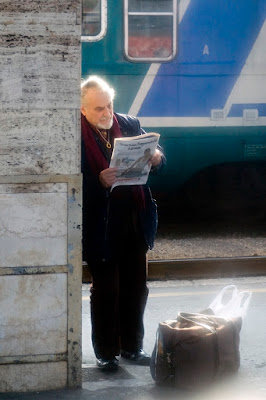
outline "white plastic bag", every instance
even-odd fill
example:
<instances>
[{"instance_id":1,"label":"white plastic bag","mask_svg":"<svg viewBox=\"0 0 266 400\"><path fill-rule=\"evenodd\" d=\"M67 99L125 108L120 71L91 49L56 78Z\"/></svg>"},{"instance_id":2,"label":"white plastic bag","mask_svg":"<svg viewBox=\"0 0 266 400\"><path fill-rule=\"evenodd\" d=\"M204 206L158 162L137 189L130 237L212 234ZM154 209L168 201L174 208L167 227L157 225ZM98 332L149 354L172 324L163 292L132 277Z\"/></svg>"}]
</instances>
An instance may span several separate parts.
<instances>
[{"instance_id":1,"label":"white plastic bag","mask_svg":"<svg viewBox=\"0 0 266 400\"><path fill-rule=\"evenodd\" d=\"M242 317L243 320L246 315L250 300L253 292L245 291L238 291L236 285L228 285L222 289L211 303L208 308L216 315L221 317L226 318ZM225 300L226 296L228 298Z\"/></svg>"}]
</instances>

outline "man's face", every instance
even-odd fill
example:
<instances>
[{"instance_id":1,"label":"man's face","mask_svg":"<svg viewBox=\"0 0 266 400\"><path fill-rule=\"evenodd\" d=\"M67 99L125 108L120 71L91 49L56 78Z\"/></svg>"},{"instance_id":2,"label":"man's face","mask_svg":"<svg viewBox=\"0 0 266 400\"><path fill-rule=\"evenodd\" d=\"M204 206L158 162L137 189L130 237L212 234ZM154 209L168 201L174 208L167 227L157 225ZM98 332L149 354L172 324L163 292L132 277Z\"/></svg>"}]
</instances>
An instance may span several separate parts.
<instances>
[{"instance_id":1,"label":"man's face","mask_svg":"<svg viewBox=\"0 0 266 400\"><path fill-rule=\"evenodd\" d=\"M81 112L91 124L99 129L105 130L111 128L113 124L113 103L109 94L105 92L103 92L96 88L92 88L87 90L87 92L84 98L84 103L81 107Z\"/></svg>"}]
</instances>

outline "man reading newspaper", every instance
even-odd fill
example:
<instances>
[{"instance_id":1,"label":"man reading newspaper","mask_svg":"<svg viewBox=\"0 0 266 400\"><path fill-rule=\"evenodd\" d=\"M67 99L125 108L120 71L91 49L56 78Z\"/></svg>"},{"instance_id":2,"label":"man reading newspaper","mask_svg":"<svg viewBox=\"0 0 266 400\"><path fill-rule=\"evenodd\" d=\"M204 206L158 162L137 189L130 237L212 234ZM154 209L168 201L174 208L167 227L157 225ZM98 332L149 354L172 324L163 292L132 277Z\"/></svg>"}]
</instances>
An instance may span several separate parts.
<instances>
[{"instance_id":1,"label":"man reading newspaper","mask_svg":"<svg viewBox=\"0 0 266 400\"><path fill-rule=\"evenodd\" d=\"M120 165L126 165L125 174L132 172L139 163L143 171L146 165L153 170L158 170L166 160L160 147L151 148L151 142L147 147L151 149L148 155L143 144L137 142L146 141L145 134L136 118L119 114L113 112L114 90L104 81L97 77L91 77L81 84L82 161L83 183L83 256L89 267L92 276L91 297L91 309L92 341L99 369L111 371L117 369L119 360L116 356L121 356L137 364L149 365L150 357L143 349L143 339L144 335L143 316L148 294L146 282L146 253L148 248L152 248L157 226L156 206L151 196L148 186L142 184L120 185L111 190L119 178ZM114 167L109 167L115 138L131 137L132 147L128 144L131 150L123 152L123 159L116 158ZM135 151L139 151L137 158L131 156ZM133 164L139 158L138 162Z\"/></svg>"}]
</instances>

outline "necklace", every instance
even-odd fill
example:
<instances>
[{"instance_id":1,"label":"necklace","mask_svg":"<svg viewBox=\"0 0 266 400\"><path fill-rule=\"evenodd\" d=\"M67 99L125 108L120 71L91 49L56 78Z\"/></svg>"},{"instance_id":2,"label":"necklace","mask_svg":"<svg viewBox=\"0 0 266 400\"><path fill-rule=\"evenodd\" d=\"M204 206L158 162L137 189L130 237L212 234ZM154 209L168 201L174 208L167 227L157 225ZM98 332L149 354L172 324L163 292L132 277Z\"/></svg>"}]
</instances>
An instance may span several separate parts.
<instances>
[{"instance_id":1,"label":"necklace","mask_svg":"<svg viewBox=\"0 0 266 400\"><path fill-rule=\"evenodd\" d=\"M107 148L110 149L112 148L110 147L112 147L110 142L108 141L110 140L107 140L98 128L96 128L98 133L99 133L101 137L104 141ZM108 133L106 132L107 137L108 137Z\"/></svg>"}]
</instances>

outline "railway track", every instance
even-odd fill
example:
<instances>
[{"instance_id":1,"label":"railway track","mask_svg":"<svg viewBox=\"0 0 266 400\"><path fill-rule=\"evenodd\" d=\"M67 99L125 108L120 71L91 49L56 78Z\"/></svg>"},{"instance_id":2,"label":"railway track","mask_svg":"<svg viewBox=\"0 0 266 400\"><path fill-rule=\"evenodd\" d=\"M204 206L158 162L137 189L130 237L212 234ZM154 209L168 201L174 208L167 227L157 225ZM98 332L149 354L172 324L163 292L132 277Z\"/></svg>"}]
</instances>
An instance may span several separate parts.
<instances>
[{"instance_id":1,"label":"railway track","mask_svg":"<svg viewBox=\"0 0 266 400\"><path fill-rule=\"evenodd\" d=\"M253 257L231 257L207 258L181 259L159 260L149 260L148 265L148 280L163 280L186 279L193 279L214 278L259 276L266 275L266 256L255 256ZM91 277L86 263L83 263L83 283L87 283L91 282Z\"/></svg>"},{"instance_id":2,"label":"railway track","mask_svg":"<svg viewBox=\"0 0 266 400\"><path fill-rule=\"evenodd\" d=\"M252 257L234 257L204 258L163 260L150 260L148 267L148 276L149 280L160 280L183 279L217 278L222 277L251 276L266 275L266 257L262 256L256 256Z\"/></svg>"}]
</instances>

